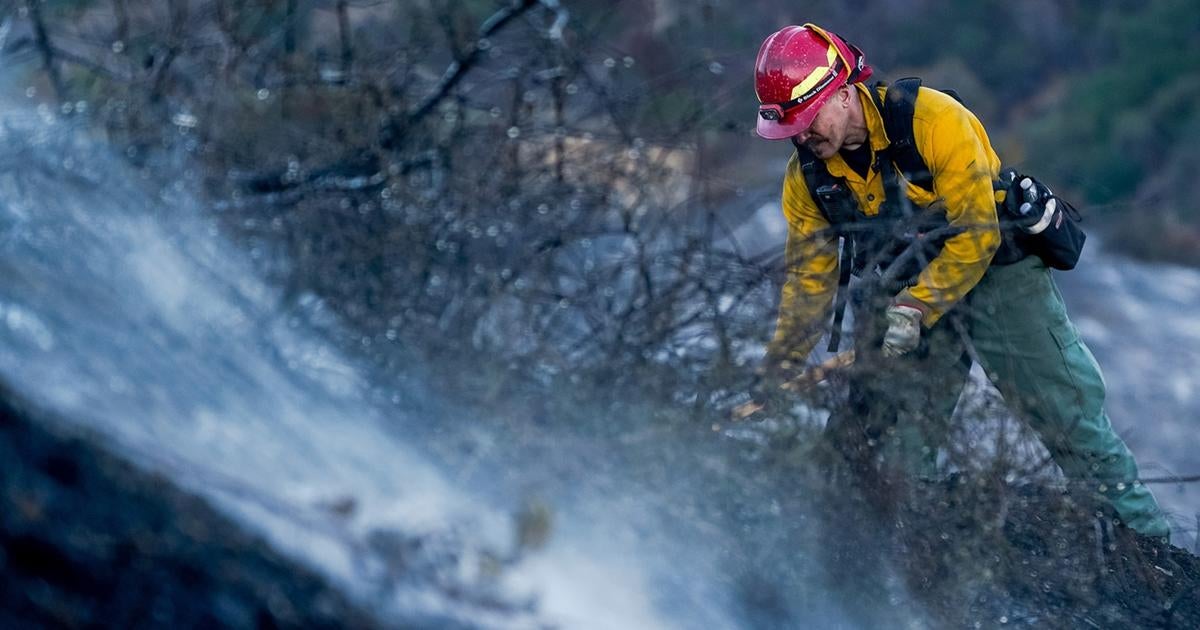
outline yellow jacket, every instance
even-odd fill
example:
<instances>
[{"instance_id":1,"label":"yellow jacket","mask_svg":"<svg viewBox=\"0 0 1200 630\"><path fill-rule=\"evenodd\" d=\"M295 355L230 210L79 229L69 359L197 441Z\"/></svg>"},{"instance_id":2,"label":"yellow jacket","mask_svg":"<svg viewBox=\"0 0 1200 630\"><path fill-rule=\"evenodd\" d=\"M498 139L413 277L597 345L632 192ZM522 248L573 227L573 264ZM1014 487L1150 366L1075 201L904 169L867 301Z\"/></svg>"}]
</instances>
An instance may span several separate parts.
<instances>
[{"instance_id":1,"label":"yellow jacket","mask_svg":"<svg viewBox=\"0 0 1200 630\"><path fill-rule=\"evenodd\" d=\"M915 285L895 296L896 302L915 306L924 312L923 324L931 326L976 285L986 270L1001 241L993 185L1001 165L980 122L968 109L947 94L921 87L915 105L913 128L916 147L933 176L934 194L905 181L908 198L919 208L935 206L943 210L949 224L965 230L946 241L941 251L919 275ZM838 275L838 238L828 230L829 224L808 191L796 154L787 165L781 205L789 226L786 252L787 278L783 287L777 326L769 351L775 357L804 361L828 325L826 316L836 291ZM871 170L866 181L837 154L825 162L831 176L843 178L865 214L877 215L885 198L882 174ZM890 145L881 116L866 86L856 84L865 116L872 155Z\"/></svg>"}]
</instances>

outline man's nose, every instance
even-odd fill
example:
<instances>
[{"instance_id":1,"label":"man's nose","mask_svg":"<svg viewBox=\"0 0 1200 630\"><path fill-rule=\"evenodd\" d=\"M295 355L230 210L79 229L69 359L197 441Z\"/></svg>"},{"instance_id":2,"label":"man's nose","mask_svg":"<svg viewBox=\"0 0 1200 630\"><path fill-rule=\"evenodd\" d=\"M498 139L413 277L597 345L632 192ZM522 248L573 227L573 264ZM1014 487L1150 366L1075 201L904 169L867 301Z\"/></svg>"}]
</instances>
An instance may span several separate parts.
<instances>
[{"instance_id":1,"label":"man's nose","mask_svg":"<svg viewBox=\"0 0 1200 630\"><path fill-rule=\"evenodd\" d=\"M794 136L797 142L803 144L807 142L811 135L811 131L807 129L798 133Z\"/></svg>"}]
</instances>

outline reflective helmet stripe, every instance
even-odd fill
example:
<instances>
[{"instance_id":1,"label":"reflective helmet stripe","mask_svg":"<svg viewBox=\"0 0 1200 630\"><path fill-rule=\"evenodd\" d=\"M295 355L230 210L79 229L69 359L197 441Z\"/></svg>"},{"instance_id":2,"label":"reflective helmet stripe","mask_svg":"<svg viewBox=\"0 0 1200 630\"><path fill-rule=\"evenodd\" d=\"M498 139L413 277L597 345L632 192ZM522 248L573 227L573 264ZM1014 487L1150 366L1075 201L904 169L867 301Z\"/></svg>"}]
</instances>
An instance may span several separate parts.
<instances>
[{"instance_id":1,"label":"reflective helmet stripe","mask_svg":"<svg viewBox=\"0 0 1200 630\"><path fill-rule=\"evenodd\" d=\"M826 60L828 65L814 68L803 80L792 89L791 96L792 100L798 99L803 95L808 92L830 73L838 57L838 53L835 47L831 45L827 48ZM829 83L827 79L824 83Z\"/></svg>"}]
</instances>

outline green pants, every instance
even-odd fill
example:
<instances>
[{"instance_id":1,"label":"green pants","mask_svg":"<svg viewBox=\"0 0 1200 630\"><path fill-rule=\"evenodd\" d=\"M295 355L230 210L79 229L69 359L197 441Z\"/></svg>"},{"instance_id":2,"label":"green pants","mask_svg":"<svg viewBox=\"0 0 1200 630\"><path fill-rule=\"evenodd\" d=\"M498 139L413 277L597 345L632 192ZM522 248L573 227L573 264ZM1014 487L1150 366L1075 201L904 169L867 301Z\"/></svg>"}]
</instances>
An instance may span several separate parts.
<instances>
[{"instance_id":1,"label":"green pants","mask_svg":"<svg viewBox=\"0 0 1200 630\"><path fill-rule=\"evenodd\" d=\"M878 424L892 426L888 449L911 474L926 473L936 461L936 447L941 443L970 368L962 338L966 331L990 380L1002 394L1007 406L1034 429L1068 480L1085 485L1108 502L1127 525L1143 534L1164 537L1171 533L1167 522L1153 495L1141 484L1133 455L1113 429L1104 408L1105 384L1097 363L1066 314L1063 300L1044 263L1033 255L1016 264L992 267L963 303L930 330L921 351L900 359L903 369L894 371L901 382L889 378L868 386L906 392L916 396L891 397ZM958 317L957 327L949 317Z\"/></svg>"}]
</instances>

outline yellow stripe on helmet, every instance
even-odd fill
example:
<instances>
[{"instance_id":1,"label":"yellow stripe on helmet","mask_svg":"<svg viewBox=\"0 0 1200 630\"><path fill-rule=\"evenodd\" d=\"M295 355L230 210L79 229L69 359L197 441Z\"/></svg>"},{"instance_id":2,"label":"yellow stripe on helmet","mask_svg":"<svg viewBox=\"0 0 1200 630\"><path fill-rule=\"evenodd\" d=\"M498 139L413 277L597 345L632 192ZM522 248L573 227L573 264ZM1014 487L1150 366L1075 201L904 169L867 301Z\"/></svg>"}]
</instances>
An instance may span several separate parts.
<instances>
[{"instance_id":1,"label":"yellow stripe on helmet","mask_svg":"<svg viewBox=\"0 0 1200 630\"><path fill-rule=\"evenodd\" d=\"M830 44L827 50L826 61L827 65L818 67L814 69L797 85L793 89L791 93L791 99L796 99L810 90L826 77L831 70L838 56L838 52L835 46Z\"/></svg>"},{"instance_id":2,"label":"yellow stripe on helmet","mask_svg":"<svg viewBox=\"0 0 1200 630\"><path fill-rule=\"evenodd\" d=\"M834 42L833 37L823 28L812 23L805 23L801 27L812 30L829 44L836 54L848 68L854 68L856 64L854 60L846 58L842 53L841 49L838 48Z\"/></svg>"}]
</instances>

